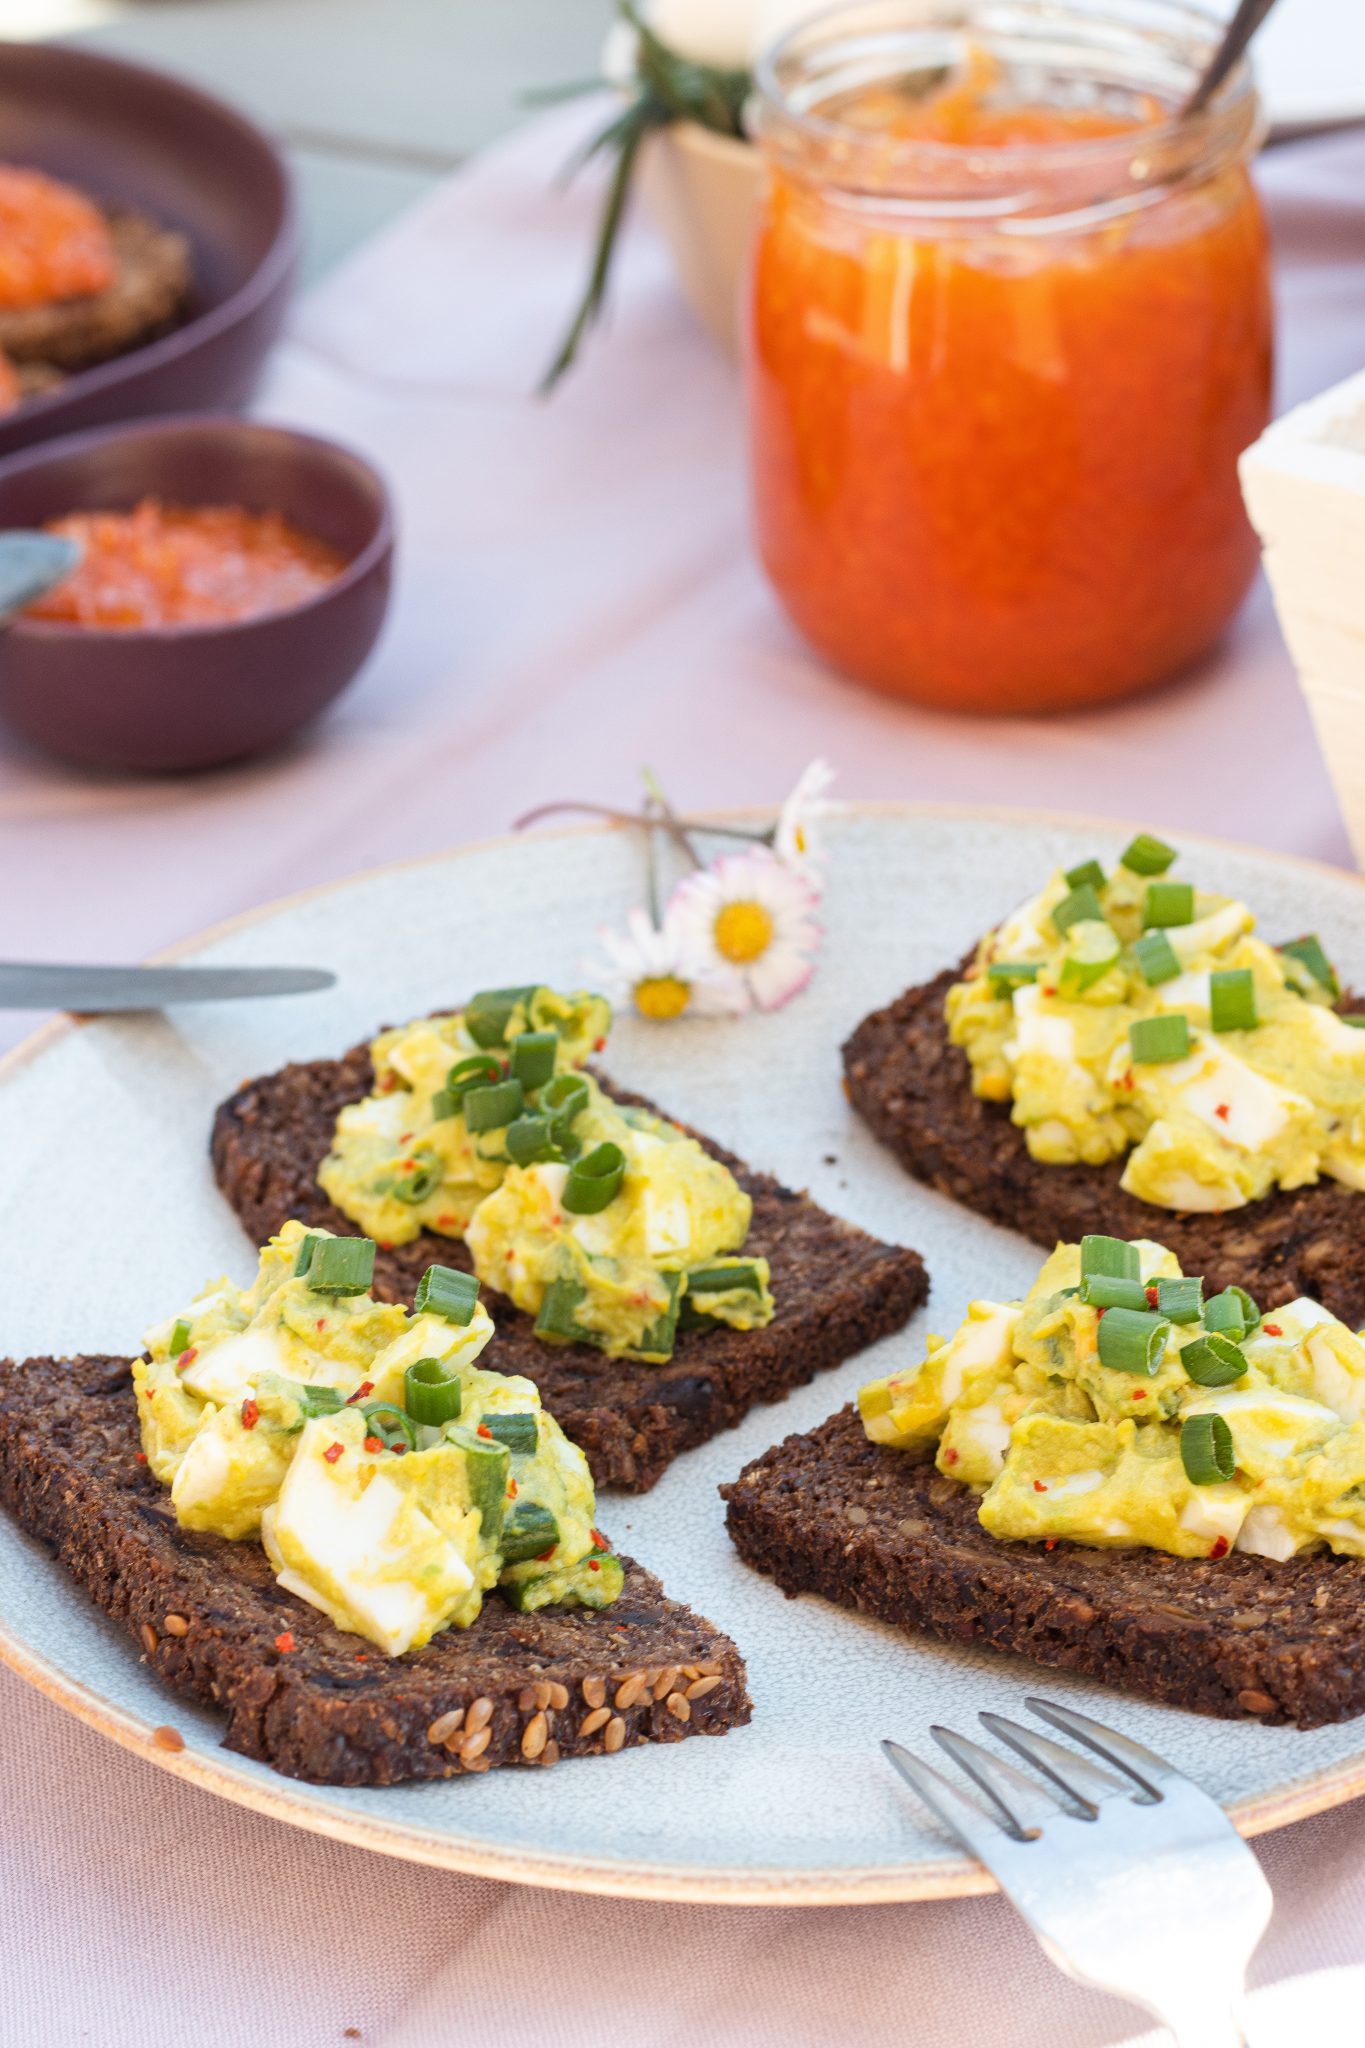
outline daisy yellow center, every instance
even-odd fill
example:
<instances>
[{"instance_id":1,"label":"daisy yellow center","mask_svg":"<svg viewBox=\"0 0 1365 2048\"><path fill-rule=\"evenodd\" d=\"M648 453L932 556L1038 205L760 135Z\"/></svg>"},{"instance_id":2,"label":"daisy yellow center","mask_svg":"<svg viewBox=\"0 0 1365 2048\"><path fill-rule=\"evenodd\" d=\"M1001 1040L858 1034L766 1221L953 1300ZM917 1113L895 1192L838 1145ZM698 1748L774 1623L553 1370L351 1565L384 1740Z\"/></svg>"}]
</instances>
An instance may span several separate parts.
<instances>
[{"instance_id":1,"label":"daisy yellow center","mask_svg":"<svg viewBox=\"0 0 1365 2048\"><path fill-rule=\"evenodd\" d=\"M691 999L691 986L677 977L664 975L642 979L634 987L635 1006L642 1015L654 1021L668 1021L682 1015Z\"/></svg>"},{"instance_id":2,"label":"daisy yellow center","mask_svg":"<svg viewBox=\"0 0 1365 2048\"><path fill-rule=\"evenodd\" d=\"M716 947L723 958L735 965L746 965L760 958L771 945L774 935L774 923L771 915L764 906L752 899L727 903L716 916L713 935Z\"/></svg>"}]
</instances>

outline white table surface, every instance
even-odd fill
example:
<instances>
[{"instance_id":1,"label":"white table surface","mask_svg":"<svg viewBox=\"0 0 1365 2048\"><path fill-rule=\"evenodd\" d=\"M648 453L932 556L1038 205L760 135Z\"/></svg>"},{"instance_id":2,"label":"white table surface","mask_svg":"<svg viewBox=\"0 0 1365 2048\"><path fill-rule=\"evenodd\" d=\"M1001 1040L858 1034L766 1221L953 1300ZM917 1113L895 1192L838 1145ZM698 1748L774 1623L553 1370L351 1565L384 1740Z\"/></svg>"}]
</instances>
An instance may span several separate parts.
<instances>
[{"instance_id":1,"label":"white table surface","mask_svg":"<svg viewBox=\"0 0 1365 2048\"><path fill-rule=\"evenodd\" d=\"M824 671L786 631L746 550L737 383L676 303L660 248L642 224L628 238L611 329L550 407L527 395L578 281L594 195L550 192L578 112L537 124L467 170L330 277L300 308L261 397L262 414L347 437L386 467L402 501L402 559L392 626L368 673L317 731L276 760L190 781L90 780L7 746L0 763L0 955L132 958L254 902L356 869L495 832L531 802L563 794L630 799L639 762L653 762L683 804L775 799L816 750L836 760L847 796L920 796L1115 812L1345 862L1346 842L1266 598L1257 594L1218 657L1193 678L1137 703L1045 725L925 715L857 690ZM551 2048L628 2039L644 2048L937 2044L1092 2048L1136 2030L1131 2011L1063 1983L995 1901L783 1915L582 1901L404 1867L233 1810L121 1753L0 1673L0 1915L6 1961L0 2041L123 2045L335 2043L348 2027L389 2048L477 2042L498 2031ZM1263 171L1280 250L1285 402L1332 382L1365 359L1365 137L1278 152ZM1280 1911L1258 1967L1258 2042L1290 2042L1365 1990L1365 1809L1346 1809L1262 1843Z\"/></svg>"}]
</instances>

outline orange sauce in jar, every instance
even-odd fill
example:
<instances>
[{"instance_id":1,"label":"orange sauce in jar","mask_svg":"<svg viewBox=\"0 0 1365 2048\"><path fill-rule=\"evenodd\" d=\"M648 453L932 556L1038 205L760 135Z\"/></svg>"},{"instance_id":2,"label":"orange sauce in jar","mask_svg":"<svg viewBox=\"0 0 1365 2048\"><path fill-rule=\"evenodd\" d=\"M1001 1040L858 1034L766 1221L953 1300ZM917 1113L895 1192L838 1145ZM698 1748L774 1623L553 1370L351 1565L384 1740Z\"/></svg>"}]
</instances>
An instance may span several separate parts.
<instances>
[{"instance_id":1,"label":"orange sauce in jar","mask_svg":"<svg viewBox=\"0 0 1365 2048\"><path fill-rule=\"evenodd\" d=\"M38 171L0 164L0 310L15 310L87 296L103 291L114 282L116 267L109 225L98 207L81 192Z\"/></svg>"},{"instance_id":2,"label":"orange sauce in jar","mask_svg":"<svg viewBox=\"0 0 1365 2048\"><path fill-rule=\"evenodd\" d=\"M278 511L257 512L233 505L183 508L147 498L131 511L80 512L45 522L44 530L76 541L83 557L73 574L24 610L27 617L106 629L222 624L291 609L314 597L344 570L345 558L326 543L292 525Z\"/></svg>"},{"instance_id":3,"label":"orange sauce in jar","mask_svg":"<svg viewBox=\"0 0 1365 2048\"><path fill-rule=\"evenodd\" d=\"M822 654L851 675L925 703L983 713L1057 709L1115 697L1171 674L1209 647L1246 593L1259 556L1238 492L1237 458L1269 418L1272 332L1266 233L1240 147L1162 185L1142 159L1165 146L1158 105L1011 104L993 67L974 61L944 87L913 100L891 86L870 86L831 111L812 150L774 152L754 260L749 351L751 465L759 551L792 621ZM891 163L906 146L927 143L934 173L959 152L993 203L982 208L868 183L879 142Z\"/></svg>"}]
</instances>

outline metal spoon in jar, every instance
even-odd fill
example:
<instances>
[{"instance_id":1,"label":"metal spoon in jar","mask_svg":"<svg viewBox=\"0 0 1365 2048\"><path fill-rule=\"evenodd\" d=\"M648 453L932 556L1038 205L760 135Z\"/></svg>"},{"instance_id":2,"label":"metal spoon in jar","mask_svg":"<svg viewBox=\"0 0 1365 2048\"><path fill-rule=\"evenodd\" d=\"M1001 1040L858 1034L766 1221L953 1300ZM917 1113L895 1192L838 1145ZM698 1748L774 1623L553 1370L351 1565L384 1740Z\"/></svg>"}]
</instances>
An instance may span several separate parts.
<instances>
[{"instance_id":1,"label":"metal spoon in jar","mask_svg":"<svg viewBox=\"0 0 1365 2048\"><path fill-rule=\"evenodd\" d=\"M1180 109L1180 119L1189 118L1201 112L1233 69L1274 5L1276 0L1240 0L1240 4L1229 21L1221 41L1194 89Z\"/></svg>"},{"instance_id":2,"label":"metal spoon in jar","mask_svg":"<svg viewBox=\"0 0 1365 2048\"><path fill-rule=\"evenodd\" d=\"M38 530L13 530L0 535L0 628L10 623L17 613L70 575L81 560L81 548L74 541Z\"/></svg>"}]
</instances>

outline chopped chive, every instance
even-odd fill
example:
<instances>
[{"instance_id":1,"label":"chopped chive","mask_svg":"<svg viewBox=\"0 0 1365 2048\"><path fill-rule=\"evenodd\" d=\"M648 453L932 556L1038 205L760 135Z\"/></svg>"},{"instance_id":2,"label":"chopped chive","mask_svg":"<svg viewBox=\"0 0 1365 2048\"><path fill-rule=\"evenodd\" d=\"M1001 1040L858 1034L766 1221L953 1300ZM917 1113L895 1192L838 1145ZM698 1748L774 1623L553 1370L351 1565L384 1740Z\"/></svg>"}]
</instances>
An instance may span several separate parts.
<instances>
[{"instance_id":1,"label":"chopped chive","mask_svg":"<svg viewBox=\"0 0 1365 2048\"><path fill-rule=\"evenodd\" d=\"M1258 1020L1253 975L1250 969L1217 970L1210 973L1210 1023L1215 1032L1255 1028Z\"/></svg>"},{"instance_id":2,"label":"chopped chive","mask_svg":"<svg viewBox=\"0 0 1365 2048\"><path fill-rule=\"evenodd\" d=\"M1064 877L1070 889L1076 889L1088 884L1097 890L1104 887L1106 880L1105 871L1097 859L1092 858L1066 871Z\"/></svg>"},{"instance_id":3,"label":"chopped chive","mask_svg":"<svg viewBox=\"0 0 1365 2048\"><path fill-rule=\"evenodd\" d=\"M1318 984L1329 993L1334 1001L1339 999L1341 992L1340 982L1317 934L1308 934L1284 944L1278 949L1282 955L1286 955L1298 961Z\"/></svg>"},{"instance_id":4,"label":"chopped chive","mask_svg":"<svg viewBox=\"0 0 1365 2048\"><path fill-rule=\"evenodd\" d=\"M406 1369L404 1380L405 1402L408 1413L417 1424L439 1425L459 1417L462 1399L461 1382L446 1362L434 1357L425 1357L416 1361Z\"/></svg>"},{"instance_id":5,"label":"chopped chive","mask_svg":"<svg viewBox=\"0 0 1365 2048\"><path fill-rule=\"evenodd\" d=\"M366 1422L368 1434L379 1438L386 1448L392 1449L401 1443L406 1451L415 1450L417 1439L413 1423L403 1409L390 1402L369 1402L361 1405L360 1412Z\"/></svg>"},{"instance_id":6,"label":"chopped chive","mask_svg":"<svg viewBox=\"0 0 1365 2048\"><path fill-rule=\"evenodd\" d=\"M1133 839L1120 857L1121 864L1132 873L1145 877L1164 874L1177 857L1177 850L1151 834L1142 831Z\"/></svg>"},{"instance_id":7,"label":"chopped chive","mask_svg":"<svg viewBox=\"0 0 1365 2048\"><path fill-rule=\"evenodd\" d=\"M585 1299L587 1290L582 1283L566 1278L560 1278L551 1282L546 1289L535 1325L535 1334L543 1339L561 1342L594 1342L593 1334L576 1321L576 1311Z\"/></svg>"},{"instance_id":8,"label":"chopped chive","mask_svg":"<svg viewBox=\"0 0 1365 2048\"><path fill-rule=\"evenodd\" d=\"M1141 1064L1159 1064L1176 1062L1186 1057L1191 1049L1188 1019L1182 1011L1170 1014L1134 1020L1129 1027L1130 1048L1134 1061Z\"/></svg>"},{"instance_id":9,"label":"chopped chive","mask_svg":"<svg viewBox=\"0 0 1365 2048\"><path fill-rule=\"evenodd\" d=\"M1215 1413L1206 1413L1186 1418L1182 1425L1180 1440L1180 1453L1186 1475L1194 1485L1206 1485L1232 1480L1235 1470L1235 1457L1231 1432L1225 1418Z\"/></svg>"},{"instance_id":10,"label":"chopped chive","mask_svg":"<svg viewBox=\"0 0 1365 2048\"><path fill-rule=\"evenodd\" d=\"M1181 882L1154 881L1148 884L1144 900L1143 919L1144 927L1158 928L1186 926L1194 922L1195 911L1194 890L1192 884Z\"/></svg>"},{"instance_id":11,"label":"chopped chive","mask_svg":"<svg viewBox=\"0 0 1365 2048\"><path fill-rule=\"evenodd\" d=\"M508 1126L505 1143L507 1157L517 1166L559 1159L560 1153L555 1136L554 1119L542 1113L520 1116Z\"/></svg>"},{"instance_id":12,"label":"chopped chive","mask_svg":"<svg viewBox=\"0 0 1365 2048\"><path fill-rule=\"evenodd\" d=\"M550 1031L522 1032L512 1040L510 1050L510 1073L528 1091L542 1087L553 1076L559 1041L557 1033Z\"/></svg>"},{"instance_id":13,"label":"chopped chive","mask_svg":"<svg viewBox=\"0 0 1365 2048\"><path fill-rule=\"evenodd\" d=\"M668 1289L669 1297L667 1305L656 1320L641 1336L637 1349L650 1357L665 1358L671 1356L675 1343L683 1299L682 1274L675 1272L662 1272L659 1276Z\"/></svg>"},{"instance_id":14,"label":"chopped chive","mask_svg":"<svg viewBox=\"0 0 1365 2048\"><path fill-rule=\"evenodd\" d=\"M1134 944L1134 953L1143 976L1149 986L1157 986L1179 975L1182 970L1180 961L1165 931L1158 930L1144 933Z\"/></svg>"},{"instance_id":15,"label":"chopped chive","mask_svg":"<svg viewBox=\"0 0 1365 2048\"><path fill-rule=\"evenodd\" d=\"M1195 1340L1180 1351L1180 1362L1191 1380L1202 1387L1215 1388L1229 1385L1245 1375L1248 1369L1248 1361L1236 1342L1225 1335L1216 1332Z\"/></svg>"},{"instance_id":16,"label":"chopped chive","mask_svg":"<svg viewBox=\"0 0 1365 2048\"><path fill-rule=\"evenodd\" d=\"M1080 1267L1082 1283L1096 1276L1140 1280L1140 1256L1136 1244L1105 1235L1093 1234L1082 1236L1080 1248Z\"/></svg>"},{"instance_id":17,"label":"chopped chive","mask_svg":"<svg viewBox=\"0 0 1365 2048\"><path fill-rule=\"evenodd\" d=\"M440 1161L428 1157L426 1161L392 1183L390 1191L395 1198L409 1205L416 1205L429 1199L441 1184L443 1173Z\"/></svg>"},{"instance_id":18,"label":"chopped chive","mask_svg":"<svg viewBox=\"0 0 1365 2048\"><path fill-rule=\"evenodd\" d=\"M625 1157L619 1146L605 1141L571 1166L560 1200L563 1208L571 1214L593 1214L605 1209L620 1191L625 1175Z\"/></svg>"},{"instance_id":19,"label":"chopped chive","mask_svg":"<svg viewBox=\"0 0 1365 2048\"><path fill-rule=\"evenodd\" d=\"M519 1116L524 1104L524 1092L520 1080L508 1079L489 1086L481 1086L471 1089L464 1098L463 1108L467 1129L473 1134L506 1127Z\"/></svg>"},{"instance_id":20,"label":"chopped chive","mask_svg":"<svg viewBox=\"0 0 1365 2048\"><path fill-rule=\"evenodd\" d=\"M435 1314L456 1325L467 1325L471 1322L478 1299L479 1282L474 1275L441 1265L433 1265L426 1270L418 1284L414 1297L414 1312Z\"/></svg>"},{"instance_id":21,"label":"chopped chive","mask_svg":"<svg viewBox=\"0 0 1365 2048\"><path fill-rule=\"evenodd\" d=\"M372 1280L376 1253L376 1243L367 1237L317 1237L307 1271L308 1285L313 1292L338 1296L357 1296L366 1293Z\"/></svg>"},{"instance_id":22,"label":"chopped chive","mask_svg":"<svg viewBox=\"0 0 1365 2048\"><path fill-rule=\"evenodd\" d=\"M1254 1299L1243 1288L1232 1286L1212 1298L1204 1305L1203 1320L1205 1329L1210 1332L1222 1332L1239 1342L1257 1327L1261 1319L1261 1313Z\"/></svg>"},{"instance_id":23,"label":"chopped chive","mask_svg":"<svg viewBox=\"0 0 1365 2048\"><path fill-rule=\"evenodd\" d=\"M688 1294L695 1295L741 1290L761 1296L763 1292L763 1280L756 1263L751 1260L737 1260L732 1263L715 1265L693 1269L688 1272Z\"/></svg>"},{"instance_id":24,"label":"chopped chive","mask_svg":"<svg viewBox=\"0 0 1365 2048\"><path fill-rule=\"evenodd\" d=\"M553 1513L542 1505L531 1500L518 1503L503 1529L500 1546L504 1564L515 1564L538 1558L558 1545L560 1538L559 1524Z\"/></svg>"},{"instance_id":25,"label":"chopped chive","mask_svg":"<svg viewBox=\"0 0 1365 2048\"><path fill-rule=\"evenodd\" d=\"M534 1453L538 1446L538 1420L534 1410L500 1414L486 1413L482 1419L483 1425L495 1440L505 1445L510 1452L518 1454Z\"/></svg>"},{"instance_id":26,"label":"chopped chive","mask_svg":"<svg viewBox=\"0 0 1365 2048\"><path fill-rule=\"evenodd\" d=\"M503 1045L511 1018L518 1006L528 1006L536 991L535 985L481 991L474 996L463 1012L464 1027L477 1045L484 1048Z\"/></svg>"},{"instance_id":27,"label":"chopped chive","mask_svg":"<svg viewBox=\"0 0 1365 2048\"><path fill-rule=\"evenodd\" d=\"M1340 1020L1351 1028L1365 1029L1365 1013L1344 1013Z\"/></svg>"},{"instance_id":28,"label":"chopped chive","mask_svg":"<svg viewBox=\"0 0 1365 2048\"><path fill-rule=\"evenodd\" d=\"M180 1319L174 1325L169 1344L169 1355L176 1358L189 1347L193 1328L187 1320Z\"/></svg>"},{"instance_id":29,"label":"chopped chive","mask_svg":"<svg viewBox=\"0 0 1365 2048\"><path fill-rule=\"evenodd\" d=\"M339 1389L325 1385L309 1383L296 1383L295 1392L304 1415L310 1418L340 1412L346 1405L346 1398Z\"/></svg>"},{"instance_id":30,"label":"chopped chive","mask_svg":"<svg viewBox=\"0 0 1365 2048\"><path fill-rule=\"evenodd\" d=\"M1072 924L1080 922L1103 922L1103 912L1096 890L1091 884L1087 883L1071 890L1051 912L1052 923L1059 934L1065 934Z\"/></svg>"},{"instance_id":31,"label":"chopped chive","mask_svg":"<svg viewBox=\"0 0 1365 2048\"><path fill-rule=\"evenodd\" d=\"M301 1240L298 1256L293 1271L293 1277L303 1277L308 1273L314 1250L321 1240L317 1233L309 1233Z\"/></svg>"},{"instance_id":32,"label":"chopped chive","mask_svg":"<svg viewBox=\"0 0 1365 2048\"><path fill-rule=\"evenodd\" d=\"M1109 1369L1153 1377L1160 1368L1171 1327L1165 1319L1149 1310L1139 1311L1123 1307L1107 1309L1099 1321L1097 1334L1100 1363Z\"/></svg>"},{"instance_id":33,"label":"chopped chive","mask_svg":"<svg viewBox=\"0 0 1365 2048\"><path fill-rule=\"evenodd\" d=\"M1159 1278L1155 1283L1158 1299L1157 1303L1158 1311L1174 1323L1184 1325L1196 1322L1201 1319L1203 1283L1201 1277Z\"/></svg>"},{"instance_id":34,"label":"chopped chive","mask_svg":"<svg viewBox=\"0 0 1365 2048\"><path fill-rule=\"evenodd\" d=\"M1149 1307L1146 1290L1140 1279L1098 1273L1087 1277L1080 1291L1081 1297L1086 1304L1107 1309L1121 1307L1145 1312Z\"/></svg>"},{"instance_id":35,"label":"chopped chive","mask_svg":"<svg viewBox=\"0 0 1365 2048\"><path fill-rule=\"evenodd\" d=\"M987 970L987 981L992 993L998 995L1008 995L1017 987L1028 984L1036 980L1040 971L1040 963L1028 962L997 962L991 963Z\"/></svg>"},{"instance_id":36,"label":"chopped chive","mask_svg":"<svg viewBox=\"0 0 1365 2048\"><path fill-rule=\"evenodd\" d=\"M1118 936L1107 923L1082 922L1072 928L1068 935L1068 949L1061 968L1058 987L1063 998L1079 996L1104 977L1118 962L1121 950Z\"/></svg>"}]
</instances>

